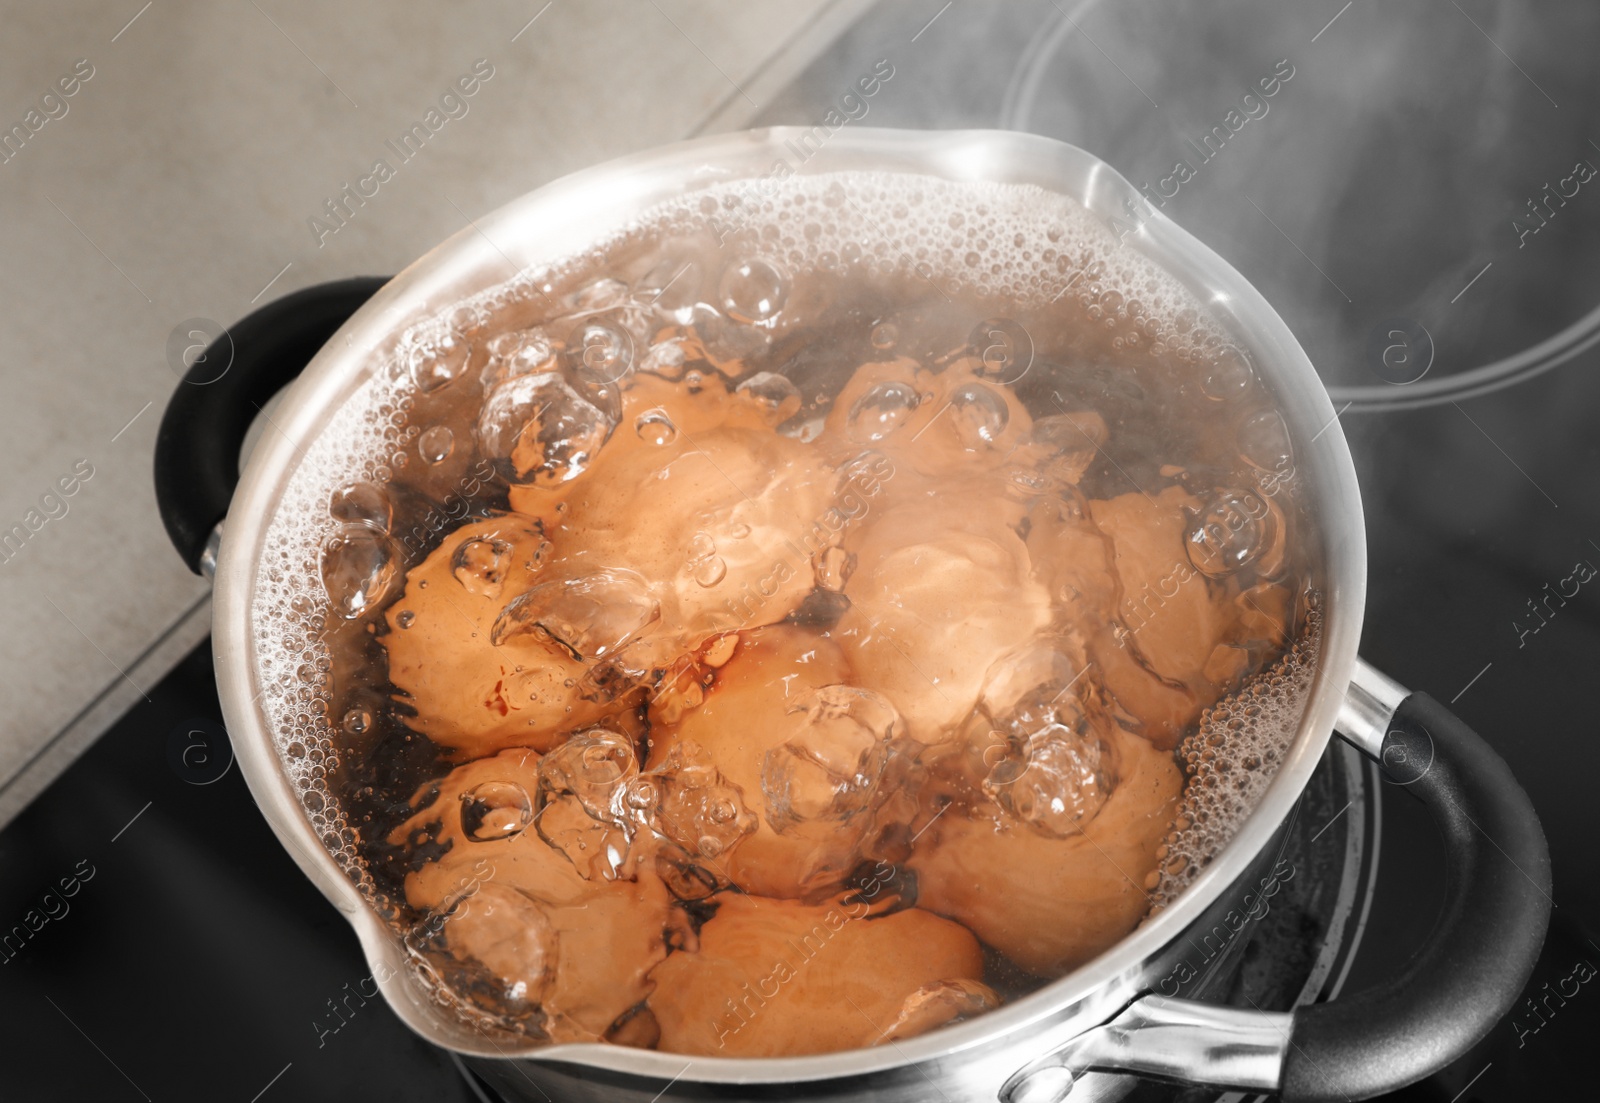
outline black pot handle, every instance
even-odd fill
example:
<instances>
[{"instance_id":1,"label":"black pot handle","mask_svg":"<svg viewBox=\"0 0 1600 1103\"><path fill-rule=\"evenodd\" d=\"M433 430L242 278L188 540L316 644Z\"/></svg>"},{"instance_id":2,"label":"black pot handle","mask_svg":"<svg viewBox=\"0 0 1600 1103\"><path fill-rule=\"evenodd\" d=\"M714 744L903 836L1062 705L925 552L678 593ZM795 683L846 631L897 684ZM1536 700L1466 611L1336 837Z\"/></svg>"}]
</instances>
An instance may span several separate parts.
<instances>
[{"instance_id":1,"label":"black pot handle","mask_svg":"<svg viewBox=\"0 0 1600 1103\"><path fill-rule=\"evenodd\" d=\"M1376 988L1294 1010L1279 1084L1283 1103L1342 1103L1393 1091L1442 1069L1480 1041L1513 1006L1530 977L1543 943L1552 903L1550 862L1546 841L1533 806L1501 757L1461 720L1425 693L1412 693L1401 701L1387 726L1378 757L1387 774L1424 802L1441 828L1447 851L1445 902L1439 917L1425 942L1400 972Z\"/></svg>"},{"instance_id":2,"label":"black pot handle","mask_svg":"<svg viewBox=\"0 0 1600 1103\"><path fill-rule=\"evenodd\" d=\"M293 380L341 325L387 281L388 277L359 277L307 287L259 308L223 333L189 369L169 403L160 426L155 449L154 472L158 508L170 539L187 566L199 574L203 551L214 528L225 517L240 476L239 453L252 420L272 395Z\"/></svg>"}]
</instances>

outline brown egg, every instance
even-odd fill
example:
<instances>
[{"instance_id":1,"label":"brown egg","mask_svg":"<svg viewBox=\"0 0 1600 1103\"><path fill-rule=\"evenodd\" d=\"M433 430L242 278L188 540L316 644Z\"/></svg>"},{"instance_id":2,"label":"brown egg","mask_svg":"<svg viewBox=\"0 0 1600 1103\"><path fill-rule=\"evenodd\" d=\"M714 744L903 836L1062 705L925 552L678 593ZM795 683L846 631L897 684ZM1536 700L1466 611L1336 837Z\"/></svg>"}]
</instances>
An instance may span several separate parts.
<instances>
[{"instance_id":1,"label":"brown egg","mask_svg":"<svg viewBox=\"0 0 1600 1103\"><path fill-rule=\"evenodd\" d=\"M982 955L976 939L961 927L916 908L869 919L865 903L810 905L727 893L719 898L717 913L700 930L698 951L673 953L651 973L656 988L649 1002L661 1027L659 1049L678 1053L738 1057L797 1055L866 1047L887 1037L901 1038L997 1003L977 981L982 974Z\"/></svg>"},{"instance_id":2,"label":"brown egg","mask_svg":"<svg viewBox=\"0 0 1600 1103\"><path fill-rule=\"evenodd\" d=\"M452 532L436 550L408 573L404 595L385 613L389 631L380 639L388 654L389 676L416 714L407 722L436 742L469 758L511 746L552 747L566 733L627 704L612 700L589 679L589 665L537 633L519 634L495 643L496 625L507 603L544 579L551 548L534 521L511 513L473 522Z\"/></svg>"},{"instance_id":3,"label":"brown egg","mask_svg":"<svg viewBox=\"0 0 1600 1103\"><path fill-rule=\"evenodd\" d=\"M1114 564L1115 545L1098 527L1091 516L1089 503L1073 490L1043 495L1028 508L1026 544L1035 577L1046 589L1055 604L1054 615L1058 630L1088 641L1116 615L1121 588Z\"/></svg>"},{"instance_id":4,"label":"brown egg","mask_svg":"<svg viewBox=\"0 0 1600 1103\"><path fill-rule=\"evenodd\" d=\"M1119 782L1079 834L1060 839L1041 834L991 808L988 815L970 816L953 805L931 822L909 863L917 875L919 906L954 919L1023 968L1046 977L1059 976L1104 951L1131 931L1150 907L1144 884L1156 865L1156 851L1168 830L1184 780L1172 756L1119 729L1114 738Z\"/></svg>"},{"instance_id":5,"label":"brown egg","mask_svg":"<svg viewBox=\"0 0 1600 1103\"><path fill-rule=\"evenodd\" d=\"M718 375L673 383L644 375L632 378L623 394L621 422L585 473L554 488L512 488L511 505L543 520L554 547L550 576L575 580L603 570L625 569L645 580L661 612L658 631L669 637L643 649L644 662L661 666L714 633L775 623L789 614L813 586L812 559L834 540L824 521L832 503L837 476L818 450L776 433L771 426L793 411L794 401L771 403L749 392L729 392Z\"/></svg>"},{"instance_id":6,"label":"brown egg","mask_svg":"<svg viewBox=\"0 0 1600 1103\"><path fill-rule=\"evenodd\" d=\"M390 843L416 845L419 856L445 849L406 877L406 898L412 906L433 916L423 922L456 958L478 964L495 980L499 1010L534 1007L543 1013L545 1031L557 1041L597 1040L651 992L649 972L667 953L665 931L681 922L662 883L647 869L617 871L616 879L587 875L568 856L545 840L534 820L540 783L539 754L515 749L459 767L437 783L437 794L390 835Z\"/></svg>"},{"instance_id":7,"label":"brown egg","mask_svg":"<svg viewBox=\"0 0 1600 1103\"><path fill-rule=\"evenodd\" d=\"M1090 503L1091 516L1114 550L1114 566L1121 590L1120 625L1108 625L1097 635L1091 651L1104 683L1121 707L1141 725L1141 733L1159 746L1172 748L1203 710L1226 693L1249 666L1251 655L1283 642L1287 599L1280 587L1264 584L1244 594L1236 577L1207 578L1191 561L1186 532L1201 503L1179 487L1169 487L1153 498L1136 492Z\"/></svg>"},{"instance_id":8,"label":"brown egg","mask_svg":"<svg viewBox=\"0 0 1600 1103\"><path fill-rule=\"evenodd\" d=\"M833 631L861 685L885 696L902 715L913 738L928 744L943 742L972 709L996 659L1025 646L1053 620L1049 593L1034 575L1027 547L1012 526L1022 515L1021 506L1000 495L951 492L908 501L869 517L854 551L856 566L843 591L852 603Z\"/></svg>"},{"instance_id":9,"label":"brown egg","mask_svg":"<svg viewBox=\"0 0 1600 1103\"><path fill-rule=\"evenodd\" d=\"M755 814L759 826L728 849L707 855L709 868L746 892L763 896L802 897L836 889L861 860L864 842L878 823L884 771L902 727L893 708L877 695L852 686L850 672L837 645L806 630L781 624L742 635L698 707L686 711L676 725L659 725L652 733L649 768L666 769L674 750L697 747L737 791L741 807ZM676 840L694 853L696 838Z\"/></svg>"}]
</instances>

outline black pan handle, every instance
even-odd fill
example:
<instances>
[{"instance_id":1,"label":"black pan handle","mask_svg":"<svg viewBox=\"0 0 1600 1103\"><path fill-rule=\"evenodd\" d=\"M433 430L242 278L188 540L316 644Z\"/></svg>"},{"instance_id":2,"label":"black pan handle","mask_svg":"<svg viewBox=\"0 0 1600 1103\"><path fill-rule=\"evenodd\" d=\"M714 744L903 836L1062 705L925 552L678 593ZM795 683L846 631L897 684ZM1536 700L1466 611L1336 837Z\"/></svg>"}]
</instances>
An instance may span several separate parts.
<instances>
[{"instance_id":1,"label":"black pan handle","mask_svg":"<svg viewBox=\"0 0 1600 1103\"><path fill-rule=\"evenodd\" d=\"M166 409L155 445L154 474L158 508L169 536L186 565L199 574L201 557L213 529L226 515L239 478L239 453L252 420L273 394L292 381L341 325L387 281L388 277L359 277L308 287L272 302L249 315L216 339L188 370Z\"/></svg>"},{"instance_id":2,"label":"black pan handle","mask_svg":"<svg viewBox=\"0 0 1600 1103\"><path fill-rule=\"evenodd\" d=\"M1501 757L1461 720L1425 693L1412 693L1399 703L1380 746L1380 762L1388 774L1427 805L1444 835L1447 854L1445 902L1432 932L1402 970L1384 983L1354 995L1296 1009L1282 1068L1280 1093L1284 1103L1344 1103L1393 1091L1442 1069L1480 1041L1512 1007L1528 982L1542 946L1552 906L1548 846L1533 806Z\"/></svg>"}]
</instances>

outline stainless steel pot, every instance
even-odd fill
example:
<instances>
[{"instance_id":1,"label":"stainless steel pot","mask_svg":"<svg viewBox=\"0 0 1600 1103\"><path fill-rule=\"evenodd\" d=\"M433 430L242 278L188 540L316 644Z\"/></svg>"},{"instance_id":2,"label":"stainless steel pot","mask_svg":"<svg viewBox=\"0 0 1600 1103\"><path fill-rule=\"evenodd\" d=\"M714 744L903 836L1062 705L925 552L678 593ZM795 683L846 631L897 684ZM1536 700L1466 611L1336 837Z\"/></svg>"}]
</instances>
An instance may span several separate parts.
<instances>
[{"instance_id":1,"label":"stainless steel pot","mask_svg":"<svg viewBox=\"0 0 1600 1103\"><path fill-rule=\"evenodd\" d=\"M215 579L214 646L221 701L238 760L258 805L303 869L353 925L389 1004L422 1037L466 1055L484 1077L510 1096L567 1100L772 1099L1041 1103L1117 1096L1128 1086L1124 1071L1182 1082L1277 1091L1287 1100L1361 1099L1414 1081L1445 1065L1481 1038L1518 997L1542 945L1550 903L1548 854L1536 815L1502 761L1479 738L1426 695L1409 693L1356 657L1366 584L1363 518L1351 456L1329 400L1300 345L1262 295L1217 255L1157 211L1111 167L1079 149L1035 136L997 132L902 132L849 127L797 165L787 129L720 135L625 158L559 180L484 217L390 280L351 280L315 297L289 296L231 329L231 365L218 380L215 360L199 364L168 409L158 444L155 473L162 514L186 564ZM249 624L264 535L303 451L388 352L401 328L531 266L571 254L646 207L714 183L765 176L781 161L798 173L869 169L1034 185L1075 199L1118 228L1124 244L1156 260L1221 315L1279 399L1324 535L1325 616L1320 666L1297 734L1258 807L1179 901L1073 974L978 1019L882 1048L785 1059L696 1058L604 1045L563 1045L512 1053L439 1007L405 965L403 946L325 849L289 781L260 704L265 687ZM1450 866L1445 905L1435 930L1405 971L1376 989L1287 1013L1242 1011L1190 999L1170 981L1190 933L1208 931L1259 884L1287 818L1335 729L1382 764L1432 809L1447 840ZM235 457L255 409L299 373L241 479Z\"/></svg>"}]
</instances>

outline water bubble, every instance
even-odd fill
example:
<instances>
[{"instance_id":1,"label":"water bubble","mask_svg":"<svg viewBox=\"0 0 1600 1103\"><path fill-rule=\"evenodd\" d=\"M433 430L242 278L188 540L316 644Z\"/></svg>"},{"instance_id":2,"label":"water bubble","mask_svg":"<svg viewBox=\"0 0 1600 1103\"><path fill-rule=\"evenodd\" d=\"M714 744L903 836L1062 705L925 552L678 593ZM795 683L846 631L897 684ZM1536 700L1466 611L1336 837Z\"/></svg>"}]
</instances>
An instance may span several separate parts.
<instances>
[{"instance_id":1,"label":"water bubble","mask_svg":"<svg viewBox=\"0 0 1600 1103\"><path fill-rule=\"evenodd\" d=\"M1217 355L1207 369L1201 384L1202 391L1208 398L1218 401L1226 401L1240 397L1249 390L1254 378L1254 374L1244 353L1233 346L1226 346Z\"/></svg>"},{"instance_id":2,"label":"water bubble","mask_svg":"<svg viewBox=\"0 0 1600 1103\"><path fill-rule=\"evenodd\" d=\"M510 563L512 547L508 542L490 537L470 539L462 543L452 555L452 573L459 583L472 594L491 597L498 596Z\"/></svg>"},{"instance_id":3,"label":"water bubble","mask_svg":"<svg viewBox=\"0 0 1600 1103\"><path fill-rule=\"evenodd\" d=\"M849 434L858 441L874 442L884 439L900 427L920 404L920 396L912 386L898 382L879 382L858 398L849 411Z\"/></svg>"},{"instance_id":4,"label":"water bubble","mask_svg":"<svg viewBox=\"0 0 1600 1103\"><path fill-rule=\"evenodd\" d=\"M542 334L541 330L532 329L528 330L513 330L498 334L490 339L486 346L491 358L497 360L511 356L524 346L533 334Z\"/></svg>"},{"instance_id":5,"label":"water bubble","mask_svg":"<svg viewBox=\"0 0 1600 1103\"><path fill-rule=\"evenodd\" d=\"M634 572L619 568L603 570L576 578L542 583L511 601L497 618L490 637L497 647L512 638L532 633L555 642L580 661L613 655L660 616L660 607L644 579Z\"/></svg>"},{"instance_id":6,"label":"water bubble","mask_svg":"<svg viewBox=\"0 0 1600 1103\"><path fill-rule=\"evenodd\" d=\"M891 322L880 322L871 329L869 340L873 348L882 351L892 351L898 343L900 334L897 326Z\"/></svg>"},{"instance_id":7,"label":"water bubble","mask_svg":"<svg viewBox=\"0 0 1600 1103\"><path fill-rule=\"evenodd\" d=\"M742 374L747 365L764 356L772 345L772 334L765 327L742 324L711 307L702 305L695 309L693 328L704 357L709 363L730 375L736 376Z\"/></svg>"},{"instance_id":8,"label":"water bubble","mask_svg":"<svg viewBox=\"0 0 1600 1103\"><path fill-rule=\"evenodd\" d=\"M342 487L334 491L330 498L329 513L336 520L346 524L365 524L386 532L392 523L392 505L387 495L381 488L365 482L357 482Z\"/></svg>"},{"instance_id":9,"label":"water bubble","mask_svg":"<svg viewBox=\"0 0 1600 1103\"><path fill-rule=\"evenodd\" d=\"M369 711L360 707L355 707L347 711L341 721L341 727L348 734L357 736L362 735L371 729L373 718Z\"/></svg>"},{"instance_id":10,"label":"water bubble","mask_svg":"<svg viewBox=\"0 0 1600 1103\"><path fill-rule=\"evenodd\" d=\"M782 309L788 292L787 281L782 271L772 263L760 258L751 258L730 265L723 273L718 286L718 295L722 309L734 320L748 324L758 324L768 321Z\"/></svg>"},{"instance_id":11,"label":"water bubble","mask_svg":"<svg viewBox=\"0 0 1600 1103\"><path fill-rule=\"evenodd\" d=\"M1218 579L1234 574L1258 559L1274 542L1276 535L1276 518L1260 496L1250 491L1224 489L1216 492L1202 510L1192 516L1186 532L1186 549L1190 563L1205 576Z\"/></svg>"},{"instance_id":12,"label":"water bubble","mask_svg":"<svg viewBox=\"0 0 1600 1103\"><path fill-rule=\"evenodd\" d=\"M969 345L982 363L980 369L984 374L998 378L1002 385L1014 384L1030 371L1034 357L1034 346L1029 331L1020 323L1008 318L998 317L982 321L974 329L968 339Z\"/></svg>"},{"instance_id":13,"label":"water bubble","mask_svg":"<svg viewBox=\"0 0 1600 1103\"><path fill-rule=\"evenodd\" d=\"M607 277L596 280L573 294L572 301L574 312L581 314L598 312L617 308L628 301L629 291L626 285L617 279Z\"/></svg>"},{"instance_id":14,"label":"water bubble","mask_svg":"<svg viewBox=\"0 0 1600 1103\"><path fill-rule=\"evenodd\" d=\"M401 629L408 629L415 621L415 613L411 610L403 610L397 615L396 620L397 627Z\"/></svg>"},{"instance_id":15,"label":"water bubble","mask_svg":"<svg viewBox=\"0 0 1600 1103\"><path fill-rule=\"evenodd\" d=\"M712 555L693 564L692 571L694 579L700 586L709 588L713 587L723 580L727 573L727 564L720 556Z\"/></svg>"},{"instance_id":16,"label":"water bubble","mask_svg":"<svg viewBox=\"0 0 1600 1103\"><path fill-rule=\"evenodd\" d=\"M502 334L491 340L488 345L491 361L483 377L485 391L492 390L501 383L512 377L556 370L556 353L548 335L541 329L535 328Z\"/></svg>"},{"instance_id":17,"label":"water bubble","mask_svg":"<svg viewBox=\"0 0 1600 1103\"><path fill-rule=\"evenodd\" d=\"M476 306L469 304L462 304L454 309L450 314L448 320L450 328L454 333L471 336L482 328L484 323L484 318Z\"/></svg>"},{"instance_id":18,"label":"water bubble","mask_svg":"<svg viewBox=\"0 0 1600 1103\"><path fill-rule=\"evenodd\" d=\"M1097 737L1081 735L1066 726L1052 725L1028 738L1017 756L991 772L983 785L984 791L1018 819L1040 834L1063 839L1077 832L1102 806L1110 788L1106 772L1105 747Z\"/></svg>"},{"instance_id":19,"label":"water bubble","mask_svg":"<svg viewBox=\"0 0 1600 1103\"><path fill-rule=\"evenodd\" d=\"M1276 410L1268 409L1259 412L1246 419L1240 427L1237 439L1241 457L1262 471L1274 471L1291 462L1293 453L1287 428L1282 418Z\"/></svg>"},{"instance_id":20,"label":"water bubble","mask_svg":"<svg viewBox=\"0 0 1600 1103\"><path fill-rule=\"evenodd\" d=\"M1114 763L1097 731L1097 721L1087 708L1080 688L1085 667L1060 647L1046 640L1031 644L994 662L986 676L979 703L967 728L968 751L985 793L1014 817L1042 835L1060 838L1074 833L1098 811L1115 784Z\"/></svg>"},{"instance_id":21,"label":"water bubble","mask_svg":"<svg viewBox=\"0 0 1600 1103\"><path fill-rule=\"evenodd\" d=\"M469 342L452 332L433 344L413 350L410 361L412 378L418 390L427 393L440 389L465 373L472 349Z\"/></svg>"},{"instance_id":22,"label":"water bubble","mask_svg":"<svg viewBox=\"0 0 1600 1103\"><path fill-rule=\"evenodd\" d=\"M533 820L533 802L524 788L514 782L488 781L461 794L461 821L463 831L470 840L478 842L496 841L514 836L524 830Z\"/></svg>"},{"instance_id":23,"label":"water bubble","mask_svg":"<svg viewBox=\"0 0 1600 1103\"><path fill-rule=\"evenodd\" d=\"M672 316L675 321L688 322L687 312L692 310L699 297L702 283L700 264L679 254L665 256L635 286L636 295L653 308ZM676 252L668 249L669 254Z\"/></svg>"},{"instance_id":24,"label":"water bubble","mask_svg":"<svg viewBox=\"0 0 1600 1103\"><path fill-rule=\"evenodd\" d=\"M632 368L634 357L634 340L628 329L620 325L609 325L596 321L582 325L575 329L568 342L569 355L575 359L575 368L581 371L587 379L602 385L616 382L625 376Z\"/></svg>"},{"instance_id":25,"label":"water bubble","mask_svg":"<svg viewBox=\"0 0 1600 1103\"><path fill-rule=\"evenodd\" d=\"M846 821L872 805L889 756L889 743L902 729L898 713L886 700L871 691L843 685L824 686L802 697L787 711L804 717L797 735L765 753L761 777L770 823L780 834L804 822L820 820Z\"/></svg>"},{"instance_id":26,"label":"water bubble","mask_svg":"<svg viewBox=\"0 0 1600 1103\"><path fill-rule=\"evenodd\" d=\"M957 437L968 451L987 446L993 446L1009 422L1009 410L1003 397L990 387L979 383L972 383L959 388L951 397L949 403Z\"/></svg>"},{"instance_id":27,"label":"water bubble","mask_svg":"<svg viewBox=\"0 0 1600 1103\"><path fill-rule=\"evenodd\" d=\"M736 389L736 393L747 395L758 402L765 413L776 421L786 420L800 409L801 397L794 383L784 376L773 372L760 372L740 383Z\"/></svg>"},{"instance_id":28,"label":"water bubble","mask_svg":"<svg viewBox=\"0 0 1600 1103\"><path fill-rule=\"evenodd\" d=\"M698 531L691 540L688 549L689 556L687 566L689 572L699 585L709 588L716 585L726 576L727 568L725 561L718 555L715 542L708 532Z\"/></svg>"},{"instance_id":29,"label":"water bubble","mask_svg":"<svg viewBox=\"0 0 1600 1103\"><path fill-rule=\"evenodd\" d=\"M423 919L406 938L409 945L425 946L440 934L454 957L476 960L490 979L480 981L486 997L505 1010L536 1009L546 1000L556 980L560 962L559 934L542 904L516 888L489 881L455 902L441 924L437 915Z\"/></svg>"},{"instance_id":30,"label":"water bubble","mask_svg":"<svg viewBox=\"0 0 1600 1103\"><path fill-rule=\"evenodd\" d=\"M597 821L620 823L624 820L629 784L639 773L633 742L626 736L606 728L593 728L572 737L560 747L546 755L539 763L542 804L552 794L568 794L575 797L589 816Z\"/></svg>"},{"instance_id":31,"label":"water bubble","mask_svg":"<svg viewBox=\"0 0 1600 1103\"><path fill-rule=\"evenodd\" d=\"M497 386L483 406L476 431L485 455L508 480L516 484L557 485L581 474L604 443L613 423L601 410L577 394L557 373L543 373L515 377Z\"/></svg>"},{"instance_id":32,"label":"water bubble","mask_svg":"<svg viewBox=\"0 0 1600 1103\"><path fill-rule=\"evenodd\" d=\"M418 453L428 462L436 465L445 461L454 449L454 434L448 427L440 425L431 427L422 433L418 441Z\"/></svg>"},{"instance_id":33,"label":"water bubble","mask_svg":"<svg viewBox=\"0 0 1600 1103\"><path fill-rule=\"evenodd\" d=\"M398 572L397 558L391 541L382 533L364 526L347 526L329 539L321 548L320 571L325 591L335 612L344 619L354 619L369 613L382 601Z\"/></svg>"},{"instance_id":34,"label":"water bubble","mask_svg":"<svg viewBox=\"0 0 1600 1103\"><path fill-rule=\"evenodd\" d=\"M666 378L675 379L681 375L687 359L687 354L682 339L673 337L662 340L649 347L644 358L639 365L640 370L660 375Z\"/></svg>"},{"instance_id":35,"label":"water bubble","mask_svg":"<svg viewBox=\"0 0 1600 1103\"><path fill-rule=\"evenodd\" d=\"M661 446L673 443L678 438L678 430L665 411L658 408L641 413L635 421L635 430L639 438L649 444Z\"/></svg>"},{"instance_id":36,"label":"water bubble","mask_svg":"<svg viewBox=\"0 0 1600 1103\"><path fill-rule=\"evenodd\" d=\"M653 814L660 802L661 794L656 782L648 778L641 778L626 786L623 795L623 803L637 814Z\"/></svg>"},{"instance_id":37,"label":"water bubble","mask_svg":"<svg viewBox=\"0 0 1600 1103\"><path fill-rule=\"evenodd\" d=\"M692 853L701 853L704 840L711 839L718 855L725 853L757 829L758 820L745 806L739 790L720 773L710 755L697 743L691 741L675 745L660 766L645 775L660 796L655 812L655 825L660 832Z\"/></svg>"}]
</instances>

